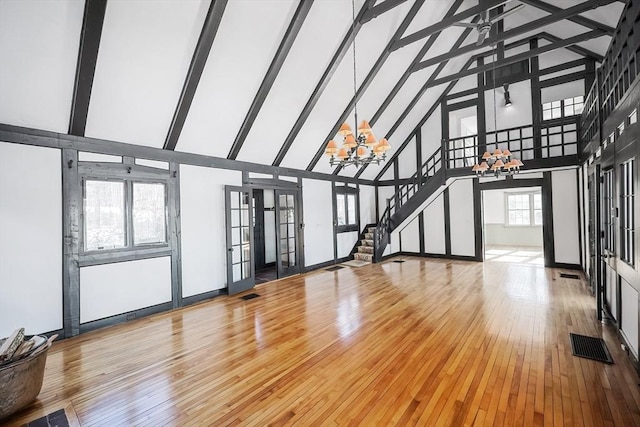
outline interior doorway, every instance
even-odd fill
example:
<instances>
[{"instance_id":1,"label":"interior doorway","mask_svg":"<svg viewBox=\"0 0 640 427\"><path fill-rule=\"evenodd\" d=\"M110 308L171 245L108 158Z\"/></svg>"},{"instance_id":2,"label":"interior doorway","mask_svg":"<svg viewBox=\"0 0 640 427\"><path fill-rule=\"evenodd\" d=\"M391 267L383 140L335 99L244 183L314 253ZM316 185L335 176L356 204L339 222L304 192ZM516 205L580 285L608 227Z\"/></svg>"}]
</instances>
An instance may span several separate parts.
<instances>
[{"instance_id":1,"label":"interior doorway","mask_svg":"<svg viewBox=\"0 0 640 427\"><path fill-rule=\"evenodd\" d=\"M274 190L270 189L253 189L253 221L256 254L255 259L256 284L264 283L278 278L276 262L276 218Z\"/></svg>"},{"instance_id":2,"label":"interior doorway","mask_svg":"<svg viewBox=\"0 0 640 427\"><path fill-rule=\"evenodd\" d=\"M521 187L513 188L482 190L483 215L484 261L513 263L544 267L545 263L543 237L543 212L541 187Z\"/></svg>"}]
</instances>

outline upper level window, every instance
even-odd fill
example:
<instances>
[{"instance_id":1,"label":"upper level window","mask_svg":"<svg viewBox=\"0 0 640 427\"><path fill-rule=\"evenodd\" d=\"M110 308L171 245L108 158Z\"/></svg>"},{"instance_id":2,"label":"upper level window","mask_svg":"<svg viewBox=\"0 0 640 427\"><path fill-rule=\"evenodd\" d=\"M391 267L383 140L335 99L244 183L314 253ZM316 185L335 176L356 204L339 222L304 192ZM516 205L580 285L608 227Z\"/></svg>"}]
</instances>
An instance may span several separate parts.
<instances>
[{"instance_id":1,"label":"upper level window","mask_svg":"<svg viewBox=\"0 0 640 427\"><path fill-rule=\"evenodd\" d=\"M357 188L345 186L343 187L336 187L336 214L338 231L358 231L358 215L357 210L358 203L357 196L358 198Z\"/></svg>"},{"instance_id":2,"label":"upper level window","mask_svg":"<svg viewBox=\"0 0 640 427\"><path fill-rule=\"evenodd\" d=\"M549 102L542 105L543 116L543 120L547 120L573 116L574 115L579 115L582 113L584 106L584 96L575 96L577 97L572 97L561 100Z\"/></svg>"},{"instance_id":3,"label":"upper level window","mask_svg":"<svg viewBox=\"0 0 640 427\"><path fill-rule=\"evenodd\" d=\"M521 193L506 193L506 206L507 210L506 221L506 225L518 225L523 226L542 225L542 208L541 193L539 192Z\"/></svg>"},{"instance_id":4,"label":"upper level window","mask_svg":"<svg viewBox=\"0 0 640 427\"><path fill-rule=\"evenodd\" d=\"M612 253L615 251L615 218L614 195L614 182L613 169L609 169L603 173L602 195L603 201L603 213L602 211L604 238L604 249Z\"/></svg>"},{"instance_id":5,"label":"upper level window","mask_svg":"<svg viewBox=\"0 0 640 427\"><path fill-rule=\"evenodd\" d=\"M634 265L635 249L634 206L634 160L631 159L620 166L620 222L620 259L630 265Z\"/></svg>"}]
</instances>

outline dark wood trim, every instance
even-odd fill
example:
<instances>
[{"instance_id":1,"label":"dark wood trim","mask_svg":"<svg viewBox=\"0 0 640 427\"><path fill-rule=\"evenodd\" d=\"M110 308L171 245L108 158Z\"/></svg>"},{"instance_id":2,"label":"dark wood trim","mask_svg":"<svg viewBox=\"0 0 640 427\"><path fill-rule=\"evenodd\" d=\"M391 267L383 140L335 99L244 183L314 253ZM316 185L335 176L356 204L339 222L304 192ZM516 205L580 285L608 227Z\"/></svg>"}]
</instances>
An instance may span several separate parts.
<instances>
[{"instance_id":1,"label":"dark wood trim","mask_svg":"<svg viewBox=\"0 0 640 427\"><path fill-rule=\"evenodd\" d=\"M359 182L364 185L376 185L373 181L343 176L337 177L329 174L241 161L162 149L100 139L69 135L54 132L9 125L0 123L0 140L13 143L61 149L69 148L80 151L121 156L125 156L169 162L222 169L305 178L329 181L335 181L353 183Z\"/></svg>"},{"instance_id":2,"label":"dark wood trim","mask_svg":"<svg viewBox=\"0 0 640 427\"><path fill-rule=\"evenodd\" d=\"M374 185L375 205L375 211L376 225L380 220L379 201L379 187L376 185L375 187Z\"/></svg>"},{"instance_id":3,"label":"dark wood trim","mask_svg":"<svg viewBox=\"0 0 640 427\"><path fill-rule=\"evenodd\" d=\"M62 252L63 256L62 275L63 313L63 322L64 336L68 338L80 334L80 273L79 260L80 238L80 218L82 206L81 192L77 190L80 186L78 171L77 151L72 149L62 149L61 157L62 181L62 217L63 245Z\"/></svg>"},{"instance_id":4,"label":"dark wood trim","mask_svg":"<svg viewBox=\"0 0 640 427\"><path fill-rule=\"evenodd\" d=\"M174 150L176 146L186 119L203 71L222 19L227 2L227 0L212 0L189 67L178 103L171 122L163 147L166 150Z\"/></svg>"},{"instance_id":5,"label":"dark wood trim","mask_svg":"<svg viewBox=\"0 0 640 427\"><path fill-rule=\"evenodd\" d=\"M39 335L43 335L49 338L54 335L58 335L58 337L53 341L60 341L65 339L64 329L59 329L50 331L46 332L37 334Z\"/></svg>"},{"instance_id":6,"label":"dark wood trim","mask_svg":"<svg viewBox=\"0 0 640 427\"><path fill-rule=\"evenodd\" d=\"M475 99L471 99L462 101L455 103L447 103L445 104L448 111L453 111L470 107L476 107L478 102L478 99L473 98ZM476 91L474 88L474 92Z\"/></svg>"},{"instance_id":7,"label":"dark wood trim","mask_svg":"<svg viewBox=\"0 0 640 427\"><path fill-rule=\"evenodd\" d=\"M602 62L604 58L603 56L590 50L589 50L578 45L565 46L566 49L583 56L597 60L598 62ZM561 40L561 38L546 32L540 33L540 37L550 42L555 42Z\"/></svg>"},{"instance_id":8,"label":"dark wood trim","mask_svg":"<svg viewBox=\"0 0 640 427\"><path fill-rule=\"evenodd\" d=\"M385 0L367 10L362 19L361 23L364 24L391 10L396 7L407 1L408 0Z\"/></svg>"},{"instance_id":9,"label":"dark wood trim","mask_svg":"<svg viewBox=\"0 0 640 427\"><path fill-rule=\"evenodd\" d=\"M599 37L603 34L598 29L569 38L551 43L542 47L509 57L501 61L496 61L495 66L497 68L512 64L529 58L573 44L589 40L595 38ZM472 69L454 74L434 80L429 87L434 87L450 81L493 69L493 64L489 64L481 67L476 67ZM422 61L413 71L418 71L431 65L427 63L433 60ZM457 56L455 53L445 54L450 55ZM457 52L462 49L459 49L452 52Z\"/></svg>"},{"instance_id":10,"label":"dark wood trim","mask_svg":"<svg viewBox=\"0 0 640 427\"><path fill-rule=\"evenodd\" d=\"M554 231L553 216L552 178L551 171L547 171L543 173L542 184L543 228L543 248L545 263L545 267L550 267L557 265L555 261Z\"/></svg>"},{"instance_id":11,"label":"dark wood trim","mask_svg":"<svg viewBox=\"0 0 640 427\"><path fill-rule=\"evenodd\" d=\"M526 178L524 179L512 179L498 180L486 182L479 183L479 189L482 191L488 190L505 189L525 187L542 187L544 183L542 178Z\"/></svg>"},{"instance_id":12,"label":"dark wood trim","mask_svg":"<svg viewBox=\"0 0 640 427\"><path fill-rule=\"evenodd\" d=\"M485 0L482 5L473 6L457 14L443 19L436 23L402 38L395 42L392 47L392 51L396 50L415 42L428 37L434 34L450 27L456 22L463 21L476 15L485 10L504 3L504 0Z\"/></svg>"},{"instance_id":13,"label":"dark wood trim","mask_svg":"<svg viewBox=\"0 0 640 427\"><path fill-rule=\"evenodd\" d=\"M393 161L393 165L394 185L394 195L397 195L399 191L400 184L399 183L399 159L397 156ZM395 202L397 206L398 201L396 200Z\"/></svg>"},{"instance_id":14,"label":"dark wood trim","mask_svg":"<svg viewBox=\"0 0 640 427\"><path fill-rule=\"evenodd\" d=\"M350 257L347 256L342 258L331 260L324 262L308 266L303 267L303 271L301 272L305 273L324 268L339 264L350 260Z\"/></svg>"},{"instance_id":15,"label":"dark wood trim","mask_svg":"<svg viewBox=\"0 0 640 427\"><path fill-rule=\"evenodd\" d=\"M554 86L566 83L583 79L586 79L587 75L587 71L581 71L583 72L572 73L543 80L541 80L539 84L540 88L545 88Z\"/></svg>"},{"instance_id":16,"label":"dark wood trim","mask_svg":"<svg viewBox=\"0 0 640 427\"><path fill-rule=\"evenodd\" d=\"M559 263L553 262L551 266L546 266L544 267L549 267L563 269L576 270L581 271L583 270L581 265L577 264L563 263Z\"/></svg>"},{"instance_id":17,"label":"dark wood trim","mask_svg":"<svg viewBox=\"0 0 640 427\"><path fill-rule=\"evenodd\" d=\"M149 316L149 315L172 310L172 305L171 300L167 302L163 303L135 310L88 322L80 324L80 333L88 332L97 329L139 319L139 318Z\"/></svg>"},{"instance_id":18,"label":"dark wood trim","mask_svg":"<svg viewBox=\"0 0 640 427\"><path fill-rule=\"evenodd\" d=\"M419 248L420 254L424 254L425 252L425 230L424 215L424 211L421 211L418 215L419 240Z\"/></svg>"},{"instance_id":19,"label":"dark wood trim","mask_svg":"<svg viewBox=\"0 0 640 427\"><path fill-rule=\"evenodd\" d=\"M399 39L409 26L426 0L416 0L415 2L391 38L357 90L330 131L323 141L306 169L312 171L324 154L326 145L338 132L341 126L348 118L355 106L374 79L388 58L391 54L390 48L395 40ZM338 166L334 174L338 174L341 168ZM376 123L370 120L370 124L373 125ZM359 123L355 123L356 128Z\"/></svg>"},{"instance_id":20,"label":"dark wood trim","mask_svg":"<svg viewBox=\"0 0 640 427\"><path fill-rule=\"evenodd\" d=\"M448 104L449 100L453 100L459 98L468 96L477 95L477 90L476 88L472 88L463 91L450 94L446 97L445 98ZM482 58L478 58L479 61Z\"/></svg>"},{"instance_id":21,"label":"dark wood trim","mask_svg":"<svg viewBox=\"0 0 640 427\"><path fill-rule=\"evenodd\" d=\"M399 256L412 256L426 258L449 259L451 260L462 261L479 262L476 258L472 256L458 255L453 255L430 253L422 253L422 254L411 252L398 252L388 256L388 257Z\"/></svg>"},{"instance_id":22,"label":"dark wood trim","mask_svg":"<svg viewBox=\"0 0 640 427\"><path fill-rule=\"evenodd\" d=\"M564 9L558 12L527 23L486 39L483 45L470 44L463 47L429 59L422 62L416 66L416 71L439 63L446 60L478 50L483 49L487 46L531 32L557 22L601 6L614 2L616 0L588 0L572 7ZM602 35L606 34L603 30L595 29L583 34L595 34ZM571 40L570 45L585 40L576 39L576 37L572 37L566 40Z\"/></svg>"},{"instance_id":23,"label":"dark wood trim","mask_svg":"<svg viewBox=\"0 0 640 427\"><path fill-rule=\"evenodd\" d=\"M483 226L483 207L481 190L478 179L473 179L473 211L474 215L475 255L475 260L482 262L484 259L484 249Z\"/></svg>"},{"instance_id":24,"label":"dark wood trim","mask_svg":"<svg viewBox=\"0 0 640 427\"><path fill-rule=\"evenodd\" d=\"M582 168L580 167L576 169L576 188L577 200L578 222L578 239L579 257L580 261L581 269L584 270L583 261L583 216L581 199L582 199L584 194L581 190L582 173Z\"/></svg>"},{"instance_id":25,"label":"dark wood trim","mask_svg":"<svg viewBox=\"0 0 640 427\"><path fill-rule=\"evenodd\" d=\"M451 256L451 229L450 206L450 202L449 187L447 186L443 192L444 215L445 221L444 220L445 243L445 253L447 256Z\"/></svg>"},{"instance_id":26,"label":"dark wood trim","mask_svg":"<svg viewBox=\"0 0 640 427\"><path fill-rule=\"evenodd\" d=\"M170 162L169 177L167 184L167 194L168 198L167 202L168 222L167 227L168 237L168 241L171 252L171 277L172 297L173 309L182 306L182 282L181 229L180 180L180 167L178 163L174 162Z\"/></svg>"},{"instance_id":27,"label":"dark wood trim","mask_svg":"<svg viewBox=\"0 0 640 427\"><path fill-rule=\"evenodd\" d=\"M541 135L542 109L540 80L539 76L541 72L539 65L539 56L535 56L530 59L530 72L531 98L532 118L533 134L534 158L542 158L542 139ZM538 39L534 39L530 41L530 50L534 50L538 48Z\"/></svg>"},{"instance_id":28,"label":"dark wood trim","mask_svg":"<svg viewBox=\"0 0 640 427\"><path fill-rule=\"evenodd\" d=\"M225 295L229 294L228 293L226 288L219 289L202 293L182 298L181 303L182 307L187 306L212 299L218 296Z\"/></svg>"},{"instance_id":29,"label":"dark wood trim","mask_svg":"<svg viewBox=\"0 0 640 427\"><path fill-rule=\"evenodd\" d=\"M615 29L600 22L595 21L588 18L578 15L567 18L568 20L588 28L593 29L598 29L603 31L609 34L613 34ZM557 13L562 11L563 9L555 6L546 2L539 0L519 0L523 3L534 7L549 13L552 14Z\"/></svg>"},{"instance_id":30,"label":"dark wood trim","mask_svg":"<svg viewBox=\"0 0 640 427\"><path fill-rule=\"evenodd\" d=\"M337 225L337 201L336 186L336 182L332 182L331 186L332 188L332 206L333 228L333 233L332 237L333 239L334 257L334 261L338 262L337 261L338 257L337 236L338 232Z\"/></svg>"},{"instance_id":31,"label":"dark wood trim","mask_svg":"<svg viewBox=\"0 0 640 427\"><path fill-rule=\"evenodd\" d=\"M586 66L589 60L588 58L583 58L571 61L563 63L558 65L540 69L538 65L537 70L537 74L540 76L544 76L550 74L575 68L582 66ZM530 42L536 41L535 46L530 43L530 48L533 49L538 47L537 39ZM537 56L535 60L538 60ZM533 72L533 66L532 68L532 74Z\"/></svg>"},{"instance_id":32,"label":"dark wood trim","mask_svg":"<svg viewBox=\"0 0 640 427\"><path fill-rule=\"evenodd\" d=\"M94 77L106 9L107 0L86 0L84 7L84 12L76 70L71 108L70 120L68 134L84 136Z\"/></svg>"},{"instance_id":33,"label":"dark wood trim","mask_svg":"<svg viewBox=\"0 0 640 427\"><path fill-rule=\"evenodd\" d=\"M313 0L301 0L297 8L278 48L257 92L238 132L227 157L229 159L236 159L273 85L304 22L313 4Z\"/></svg>"},{"instance_id":34,"label":"dark wood trim","mask_svg":"<svg viewBox=\"0 0 640 427\"><path fill-rule=\"evenodd\" d=\"M279 166L283 160L313 109L323 93L348 50L351 44L362 27L362 21L366 12L374 5L376 0L365 0L362 7L356 17L354 25L350 28L337 49L311 95L286 138L271 166Z\"/></svg>"},{"instance_id":35,"label":"dark wood trim","mask_svg":"<svg viewBox=\"0 0 640 427\"><path fill-rule=\"evenodd\" d=\"M419 173L423 163L422 156L422 129L418 129L415 133L415 137L416 157L416 171Z\"/></svg>"},{"instance_id":36,"label":"dark wood trim","mask_svg":"<svg viewBox=\"0 0 640 427\"><path fill-rule=\"evenodd\" d=\"M485 91L486 89L485 74L480 72L477 76L476 101L477 132L478 136L478 155L480 155L486 151L486 104ZM477 66L480 66L484 65L484 58L477 58Z\"/></svg>"}]
</instances>

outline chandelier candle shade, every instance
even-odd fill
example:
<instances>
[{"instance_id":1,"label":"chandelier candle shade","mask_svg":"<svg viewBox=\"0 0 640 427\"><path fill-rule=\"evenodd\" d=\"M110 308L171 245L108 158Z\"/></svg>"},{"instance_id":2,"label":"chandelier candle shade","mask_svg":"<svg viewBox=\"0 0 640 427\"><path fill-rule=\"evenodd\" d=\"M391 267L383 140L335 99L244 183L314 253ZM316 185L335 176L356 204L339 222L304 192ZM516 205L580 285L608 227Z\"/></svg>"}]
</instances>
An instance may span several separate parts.
<instances>
[{"instance_id":1,"label":"chandelier candle shade","mask_svg":"<svg viewBox=\"0 0 640 427\"><path fill-rule=\"evenodd\" d=\"M342 148L338 149L337 143L333 140L328 141L325 151L325 154L330 157L330 165L343 167L353 165L357 168L370 163L380 164L386 160L386 153L391 147L386 138L383 138L378 141L374 135L370 125L368 121L363 120L356 129L356 133L353 132L351 126L346 122L342 124L338 132L343 138ZM356 42L354 36L353 45L353 69L354 115L355 123L358 123L356 79ZM355 1L352 0L352 25L355 29Z\"/></svg>"}]
</instances>

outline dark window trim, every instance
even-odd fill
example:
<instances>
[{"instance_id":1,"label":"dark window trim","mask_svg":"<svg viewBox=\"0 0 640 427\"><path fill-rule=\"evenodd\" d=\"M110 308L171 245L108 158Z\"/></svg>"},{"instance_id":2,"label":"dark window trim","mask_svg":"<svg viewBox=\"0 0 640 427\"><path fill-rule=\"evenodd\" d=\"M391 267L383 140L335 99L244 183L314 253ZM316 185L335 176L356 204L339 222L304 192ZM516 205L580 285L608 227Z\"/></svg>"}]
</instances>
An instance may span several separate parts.
<instances>
[{"instance_id":1,"label":"dark window trim","mask_svg":"<svg viewBox=\"0 0 640 427\"><path fill-rule=\"evenodd\" d=\"M357 187L351 187L344 185L346 186L335 186L335 192L334 197L336 202L335 204L336 224L335 228L337 233L350 232L354 231L359 232L359 219L360 215L359 208L359 192ZM338 225L337 220L338 199L340 195L345 195L345 216L347 224L345 225ZM351 218L349 218L347 196L347 195L351 194L355 195L355 217L352 224L351 222Z\"/></svg>"}]
</instances>

